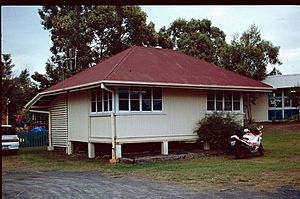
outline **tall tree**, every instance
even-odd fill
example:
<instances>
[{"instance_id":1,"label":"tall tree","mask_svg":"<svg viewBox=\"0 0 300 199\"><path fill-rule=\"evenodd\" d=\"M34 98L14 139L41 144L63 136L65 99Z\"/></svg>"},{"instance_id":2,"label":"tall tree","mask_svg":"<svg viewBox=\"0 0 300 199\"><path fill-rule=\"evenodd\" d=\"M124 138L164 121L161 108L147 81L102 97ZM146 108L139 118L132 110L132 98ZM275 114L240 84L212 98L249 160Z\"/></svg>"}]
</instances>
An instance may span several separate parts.
<instances>
[{"instance_id":1,"label":"tall tree","mask_svg":"<svg viewBox=\"0 0 300 199\"><path fill-rule=\"evenodd\" d=\"M6 110L8 102L9 102L10 93L14 86L13 84L12 75L12 70L14 66L14 65L12 62L11 55L9 54L3 54L1 59L2 77L2 84L1 96L2 100L1 106L3 111Z\"/></svg>"},{"instance_id":2,"label":"tall tree","mask_svg":"<svg viewBox=\"0 0 300 199\"><path fill-rule=\"evenodd\" d=\"M49 30L51 34L51 38L53 45L50 49L53 55L46 65L46 75L35 73L32 77L39 82L42 89L54 84L61 80L61 73L63 72L66 78L85 69L106 58L122 51L131 45L140 45L153 46L157 45L157 39L153 23L146 24L146 13L142 11L140 7L136 6L44 6L39 12L44 29ZM70 62L64 64L61 60L66 60L67 57L74 57L75 53L75 49L77 49L76 69L67 66Z\"/></svg>"},{"instance_id":3,"label":"tall tree","mask_svg":"<svg viewBox=\"0 0 300 199\"><path fill-rule=\"evenodd\" d=\"M200 20L192 19L189 22L183 19L179 18L170 24L169 30L172 39L178 49L186 54L200 58L212 63L219 64L220 60L220 56L221 48L226 44L225 37L226 36L223 31L216 27L212 25L211 21L207 19Z\"/></svg>"},{"instance_id":4,"label":"tall tree","mask_svg":"<svg viewBox=\"0 0 300 199\"><path fill-rule=\"evenodd\" d=\"M12 63L11 55L9 54L2 54L2 58L1 65L3 71L2 72L2 79L10 79L12 75L12 70L15 65L13 64Z\"/></svg>"},{"instance_id":5,"label":"tall tree","mask_svg":"<svg viewBox=\"0 0 300 199\"><path fill-rule=\"evenodd\" d=\"M263 80L266 76L266 68L268 64L274 65L278 64L279 66L281 63L278 57L279 55L279 47L274 45L269 41L261 39L261 34L257 26L251 25L249 29L247 30L239 37L239 35L235 35L231 43L225 46L221 49L221 65L225 68L235 72L258 80Z\"/></svg>"},{"instance_id":6,"label":"tall tree","mask_svg":"<svg viewBox=\"0 0 300 199\"><path fill-rule=\"evenodd\" d=\"M12 63L11 55L9 54L2 54L1 61L1 77L2 75L1 82L1 125L2 123L2 119L6 118L7 114L7 108L10 101L9 100L9 90L14 87L11 79L12 75L12 69L14 66Z\"/></svg>"},{"instance_id":7,"label":"tall tree","mask_svg":"<svg viewBox=\"0 0 300 199\"><path fill-rule=\"evenodd\" d=\"M1 109L4 110L6 115L8 111L9 124L14 124L14 117L18 112L37 92L35 85L30 81L29 74L27 69L21 71L20 75L16 77L13 76L13 69L15 65L13 63L10 54L3 54L1 61L1 68L3 69L2 78L2 82Z\"/></svg>"}]
</instances>

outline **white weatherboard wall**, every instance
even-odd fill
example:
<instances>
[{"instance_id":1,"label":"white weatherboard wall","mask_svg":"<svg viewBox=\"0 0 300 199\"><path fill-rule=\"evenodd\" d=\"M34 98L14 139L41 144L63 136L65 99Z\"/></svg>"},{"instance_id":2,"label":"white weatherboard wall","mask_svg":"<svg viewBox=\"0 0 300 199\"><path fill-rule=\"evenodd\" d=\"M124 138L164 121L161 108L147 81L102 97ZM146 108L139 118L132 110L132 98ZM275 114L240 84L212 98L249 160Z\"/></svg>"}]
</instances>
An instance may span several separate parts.
<instances>
[{"instance_id":1,"label":"white weatherboard wall","mask_svg":"<svg viewBox=\"0 0 300 199\"><path fill-rule=\"evenodd\" d=\"M174 89L163 89L163 112L154 114L150 113L140 114L125 114L119 113L116 118L116 126L117 142L124 143L128 143L138 141L138 142L157 141L165 140L169 141L194 139L198 136L193 133L197 122L204 117L206 110L206 91L200 90Z\"/></svg>"},{"instance_id":2,"label":"white weatherboard wall","mask_svg":"<svg viewBox=\"0 0 300 199\"><path fill-rule=\"evenodd\" d=\"M92 116L91 119L91 137L94 138L106 139L111 142L111 134L112 136L111 129L111 120L110 116Z\"/></svg>"},{"instance_id":3,"label":"white weatherboard wall","mask_svg":"<svg viewBox=\"0 0 300 199\"><path fill-rule=\"evenodd\" d=\"M69 133L69 138L71 141L75 141L88 142L89 117L89 105L90 107L89 98L89 91L80 91L82 92L78 92L70 93L68 95L68 106L69 124L68 122L69 129L68 127Z\"/></svg>"},{"instance_id":4,"label":"white weatherboard wall","mask_svg":"<svg viewBox=\"0 0 300 199\"><path fill-rule=\"evenodd\" d=\"M257 122L269 121L268 120L268 100L267 93L256 93L257 98L255 102L255 105L252 104L252 118Z\"/></svg>"},{"instance_id":5,"label":"white weatherboard wall","mask_svg":"<svg viewBox=\"0 0 300 199\"><path fill-rule=\"evenodd\" d=\"M54 147L67 147L68 131L68 124L67 103L67 98L65 94L62 94L55 98L51 104L49 110L50 110L51 122L52 142Z\"/></svg>"}]
</instances>

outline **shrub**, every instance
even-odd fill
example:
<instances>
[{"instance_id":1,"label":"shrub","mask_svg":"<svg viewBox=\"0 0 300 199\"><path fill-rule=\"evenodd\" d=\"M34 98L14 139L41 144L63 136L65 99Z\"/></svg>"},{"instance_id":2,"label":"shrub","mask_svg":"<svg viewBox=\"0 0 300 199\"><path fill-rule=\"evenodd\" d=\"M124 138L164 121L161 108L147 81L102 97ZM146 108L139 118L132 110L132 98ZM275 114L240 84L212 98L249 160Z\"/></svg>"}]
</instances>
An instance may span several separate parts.
<instances>
[{"instance_id":1,"label":"shrub","mask_svg":"<svg viewBox=\"0 0 300 199\"><path fill-rule=\"evenodd\" d=\"M242 126L236 121L235 116L229 113L226 114L222 112L221 113L215 112L212 114L207 116L201 120L197 123L197 127L195 131L198 135L200 140L205 141L216 144L217 149L225 150L229 149L229 145L228 140L230 136L238 132L242 132Z\"/></svg>"},{"instance_id":2,"label":"shrub","mask_svg":"<svg viewBox=\"0 0 300 199\"><path fill-rule=\"evenodd\" d=\"M245 122L244 124L244 128L246 128L250 130L250 132L257 132L257 128L261 125L258 123L257 123L253 120L251 121Z\"/></svg>"}]
</instances>

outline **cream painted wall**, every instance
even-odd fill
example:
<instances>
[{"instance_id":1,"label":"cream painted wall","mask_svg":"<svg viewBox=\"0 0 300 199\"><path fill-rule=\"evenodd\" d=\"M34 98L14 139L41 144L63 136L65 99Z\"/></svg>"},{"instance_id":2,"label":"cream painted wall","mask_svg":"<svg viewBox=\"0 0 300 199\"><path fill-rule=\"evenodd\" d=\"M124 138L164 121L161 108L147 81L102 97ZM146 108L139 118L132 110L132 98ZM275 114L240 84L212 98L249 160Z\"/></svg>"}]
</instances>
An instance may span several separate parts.
<instances>
[{"instance_id":1,"label":"cream painted wall","mask_svg":"<svg viewBox=\"0 0 300 199\"><path fill-rule=\"evenodd\" d=\"M256 95L258 98L256 100L255 105L252 105L252 116L255 121L258 122L268 121L268 100L267 93L256 93Z\"/></svg>"},{"instance_id":2,"label":"cream painted wall","mask_svg":"<svg viewBox=\"0 0 300 199\"><path fill-rule=\"evenodd\" d=\"M159 115L145 114L142 115L140 114L136 115L120 115L116 116L116 127L117 137L120 138L126 138L143 137L164 136L170 136L171 132L167 123L167 116L164 114Z\"/></svg>"},{"instance_id":3,"label":"cream painted wall","mask_svg":"<svg viewBox=\"0 0 300 199\"><path fill-rule=\"evenodd\" d=\"M89 96L90 91L81 91L79 92L69 93L68 96L68 117L69 135L69 139L72 141L79 141L86 142L88 141L89 121L89 113L90 109Z\"/></svg>"},{"instance_id":4,"label":"cream painted wall","mask_svg":"<svg viewBox=\"0 0 300 199\"><path fill-rule=\"evenodd\" d=\"M158 138L158 140L176 140L194 138L198 136L192 132L196 127L197 122L204 117L207 113L206 103L207 99L205 90L173 89L165 89L163 91L163 111L154 113L123 113L117 112L115 117L117 141L126 142L130 142L135 140L144 141ZM88 142L89 130L90 132L90 137L96 139L107 138L111 138L111 119L110 115L90 115L90 91L83 91L82 92L70 93L68 97L69 125L69 139L75 141L81 141ZM258 121L263 120L267 120L267 94L258 94L257 104L253 106L253 117Z\"/></svg>"},{"instance_id":5,"label":"cream painted wall","mask_svg":"<svg viewBox=\"0 0 300 199\"><path fill-rule=\"evenodd\" d=\"M91 137L104 138L111 138L111 117L109 116L94 116L92 117L91 118Z\"/></svg>"},{"instance_id":6,"label":"cream painted wall","mask_svg":"<svg viewBox=\"0 0 300 199\"><path fill-rule=\"evenodd\" d=\"M174 89L166 89L164 95L165 93L165 111L168 117L168 124L173 136L174 135L194 135L193 132L196 126L196 123L205 116L206 110L206 91L200 90L196 90Z\"/></svg>"},{"instance_id":7,"label":"cream painted wall","mask_svg":"<svg viewBox=\"0 0 300 199\"><path fill-rule=\"evenodd\" d=\"M116 118L116 131L117 137L121 139L128 138L139 138L143 137L146 138L158 136L174 136L172 137L181 136L193 136L197 135L193 133L195 127L200 118L204 117L206 110L206 91L198 90L176 89L163 89L163 112L159 114L148 114L122 115L122 113L118 114Z\"/></svg>"}]
</instances>

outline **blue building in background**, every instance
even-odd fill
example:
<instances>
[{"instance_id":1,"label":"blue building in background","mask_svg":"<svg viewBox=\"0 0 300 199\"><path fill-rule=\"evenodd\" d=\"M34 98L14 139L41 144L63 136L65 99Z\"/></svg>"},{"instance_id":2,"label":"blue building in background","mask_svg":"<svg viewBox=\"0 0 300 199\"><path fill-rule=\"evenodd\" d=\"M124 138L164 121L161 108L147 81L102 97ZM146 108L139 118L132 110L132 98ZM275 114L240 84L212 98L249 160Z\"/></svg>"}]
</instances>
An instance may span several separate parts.
<instances>
[{"instance_id":1,"label":"blue building in background","mask_svg":"<svg viewBox=\"0 0 300 199\"><path fill-rule=\"evenodd\" d=\"M299 117L299 98L290 96L295 96L296 92L299 92L300 82L300 74L291 74L289 75L280 75L268 76L263 82L271 86L276 89L271 93L268 94L268 120L275 120L288 119L294 117L294 116ZM299 93L298 94L299 97Z\"/></svg>"}]
</instances>

